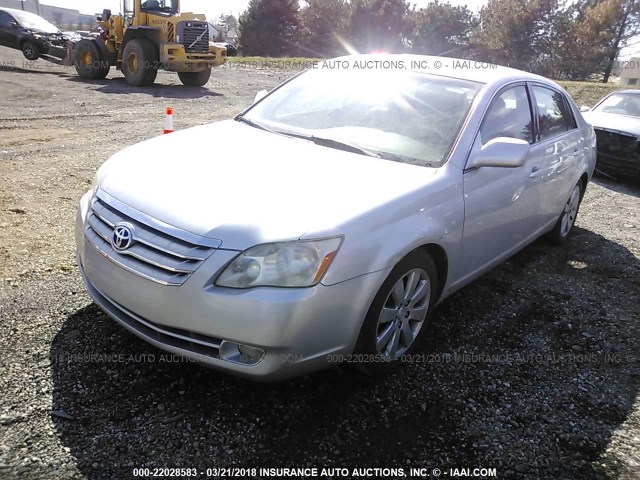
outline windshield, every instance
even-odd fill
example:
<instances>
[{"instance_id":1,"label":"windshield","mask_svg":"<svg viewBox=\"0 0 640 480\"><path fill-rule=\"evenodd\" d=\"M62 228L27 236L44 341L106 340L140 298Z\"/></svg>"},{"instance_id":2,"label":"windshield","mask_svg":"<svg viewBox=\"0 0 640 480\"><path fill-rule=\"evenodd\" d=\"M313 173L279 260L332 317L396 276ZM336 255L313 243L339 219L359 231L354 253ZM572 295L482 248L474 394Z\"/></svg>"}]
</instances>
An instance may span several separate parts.
<instances>
[{"instance_id":1,"label":"windshield","mask_svg":"<svg viewBox=\"0 0 640 480\"><path fill-rule=\"evenodd\" d=\"M248 111L243 117L256 124L280 133L333 140L332 144L322 141L327 146L341 142L377 154L383 158L426 166L433 166L446 160L468 113L473 99L483 85L465 80L404 71L326 70L317 67L285 84Z\"/></svg>"},{"instance_id":2,"label":"windshield","mask_svg":"<svg viewBox=\"0 0 640 480\"><path fill-rule=\"evenodd\" d=\"M142 2L141 8L144 10L148 10L164 12L169 13L176 13L178 9L178 0L147 0Z\"/></svg>"},{"instance_id":3,"label":"windshield","mask_svg":"<svg viewBox=\"0 0 640 480\"><path fill-rule=\"evenodd\" d=\"M17 21L25 28L32 30L39 31L45 33L59 33L60 31L57 27L43 18L34 14L28 12L22 11L18 11L13 14Z\"/></svg>"},{"instance_id":4,"label":"windshield","mask_svg":"<svg viewBox=\"0 0 640 480\"><path fill-rule=\"evenodd\" d=\"M601 102L594 110L598 112L616 114L636 117L640 117L640 94L626 93L614 93Z\"/></svg>"}]
</instances>

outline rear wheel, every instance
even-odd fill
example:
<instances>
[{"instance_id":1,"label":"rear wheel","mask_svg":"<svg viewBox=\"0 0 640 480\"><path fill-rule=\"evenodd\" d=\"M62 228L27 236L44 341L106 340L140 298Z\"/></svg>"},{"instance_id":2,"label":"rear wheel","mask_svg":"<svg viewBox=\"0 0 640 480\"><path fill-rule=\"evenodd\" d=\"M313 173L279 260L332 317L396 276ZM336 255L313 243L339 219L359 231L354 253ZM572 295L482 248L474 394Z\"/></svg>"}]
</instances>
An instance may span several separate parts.
<instances>
[{"instance_id":1,"label":"rear wheel","mask_svg":"<svg viewBox=\"0 0 640 480\"><path fill-rule=\"evenodd\" d=\"M133 86L149 86L154 83L158 72L158 64L159 60L157 48L151 41L144 39L135 39L128 42L123 52L122 67L127 83Z\"/></svg>"},{"instance_id":2,"label":"rear wheel","mask_svg":"<svg viewBox=\"0 0 640 480\"><path fill-rule=\"evenodd\" d=\"M194 87L201 87L205 85L209 80L211 76L211 68L198 72L178 72L178 75L181 81L185 86Z\"/></svg>"},{"instance_id":3,"label":"rear wheel","mask_svg":"<svg viewBox=\"0 0 640 480\"><path fill-rule=\"evenodd\" d=\"M25 41L22 45L22 51L23 55L27 60L32 61L38 60L40 56L40 51L37 45L33 42L29 41Z\"/></svg>"},{"instance_id":4,"label":"rear wheel","mask_svg":"<svg viewBox=\"0 0 640 480\"><path fill-rule=\"evenodd\" d=\"M582 197L582 185L579 181L574 187L566 204L552 231L549 234L549 238L552 243L556 245L563 245L566 241L570 234L576 221Z\"/></svg>"},{"instance_id":5,"label":"rear wheel","mask_svg":"<svg viewBox=\"0 0 640 480\"><path fill-rule=\"evenodd\" d=\"M110 71L109 61L101 56L99 48L94 41L86 40L81 40L76 46L74 50L74 62L77 73L80 77L93 80L98 79L104 79Z\"/></svg>"},{"instance_id":6,"label":"rear wheel","mask_svg":"<svg viewBox=\"0 0 640 480\"><path fill-rule=\"evenodd\" d=\"M363 355L363 362L359 365L361 370L373 375L385 374L400 367L402 357L412 353L420 344L424 338L428 321L437 296L438 286L437 270L432 258L424 251L414 251L397 264L384 282L373 301L365 319L356 347L356 357Z\"/></svg>"}]
</instances>

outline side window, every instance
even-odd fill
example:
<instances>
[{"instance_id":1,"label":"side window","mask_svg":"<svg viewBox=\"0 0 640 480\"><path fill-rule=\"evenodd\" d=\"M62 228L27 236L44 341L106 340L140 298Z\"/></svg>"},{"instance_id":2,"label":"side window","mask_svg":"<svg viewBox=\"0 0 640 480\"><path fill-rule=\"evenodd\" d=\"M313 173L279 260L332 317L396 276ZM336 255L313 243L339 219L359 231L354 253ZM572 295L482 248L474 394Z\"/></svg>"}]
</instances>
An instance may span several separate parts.
<instances>
[{"instance_id":1,"label":"side window","mask_svg":"<svg viewBox=\"0 0 640 480\"><path fill-rule=\"evenodd\" d=\"M485 144L490 140L499 137L505 137L521 139L533 144L533 124L527 91L524 86L516 86L506 90L494 99L483 121L480 131L482 143Z\"/></svg>"},{"instance_id":2,"label":"side window","mask_svg":"<svg viewBox=\"0 0 640 480\"><path fill-rule=\"evenodd\" d=\"M567 131L569 122L568 123L567 113L565 109L565 103L564 96L560 93L545 87L537 86L533 86L533 90L536 101L537 112L540 136L541 141L555 136Z\"/></svg>"},{"instance_id":3,"label":"side window","mask_svg":"<svg viewBox=\"0 0 640 480\"><path fill-rule=\"evenodd\" d=\"M11 16L4 12L0 11L0 27L8 27L9 25L13 20Z\"/></svg>"},{"instance_id":4,"label":"side window","mask_svg":"<svg viewBox=\"0 0 640 480\"><path fill-rule=\"evenodd\" d=\"M132 0L124 0L124 4L123 5L124 9L123 13L125 21L125 26L129 26L130 25L134 15L134 8L132 2Z\"/></svg>"},{"instance_id":5,"label":"side window","mask_svg":"<svg viewBox=\"0 0 640 480\"><path fill-rule=\"evenodd\" d=\"M563 95L564 103L564 108L566 123L568 130L572 130L577 128L577 123L573 111L571 107L568 99Z\"/></svg>"}]
</instances>

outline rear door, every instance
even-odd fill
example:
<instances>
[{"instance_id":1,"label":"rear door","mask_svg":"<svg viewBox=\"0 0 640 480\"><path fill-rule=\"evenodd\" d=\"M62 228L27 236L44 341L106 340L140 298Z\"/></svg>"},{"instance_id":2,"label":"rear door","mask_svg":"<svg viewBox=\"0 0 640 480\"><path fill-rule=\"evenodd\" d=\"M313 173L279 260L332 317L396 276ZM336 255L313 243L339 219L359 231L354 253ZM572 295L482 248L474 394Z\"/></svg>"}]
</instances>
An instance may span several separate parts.
<instances>
[{"instance_id":1,"label":"rear door","mask_svg":"<svg viewBox=\"0 0 640 480\"><path fill-rule=\"evenodd\" d=\"M555 222L562 211L574 185L575 172L578 164L577 157L583 149L581 144L584 140L581 135L567 99L563 93L547 85L532 83L530 87L534 101L537 130L536 149L539 155L539 170L533 173L542 193L541 212L547 225Z\"/></svg>"}]
</instances>

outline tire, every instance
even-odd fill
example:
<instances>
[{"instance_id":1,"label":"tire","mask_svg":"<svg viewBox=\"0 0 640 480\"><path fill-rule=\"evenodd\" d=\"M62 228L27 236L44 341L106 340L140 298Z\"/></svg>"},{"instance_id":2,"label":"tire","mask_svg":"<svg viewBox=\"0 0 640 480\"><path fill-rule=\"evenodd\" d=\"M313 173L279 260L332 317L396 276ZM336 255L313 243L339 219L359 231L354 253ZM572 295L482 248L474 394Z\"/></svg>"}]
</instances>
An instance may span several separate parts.
<instances>
[{"instance_id":1,"label":"tire","mask_svg":"<svg viewBox=\"0 0 640 480\"><path fill-rule=\"evenodd\" d=\"M123 52L122 69L128 84L136 87L153 85L157 76L158 70L159 55L158 50L154 44L150 41L145 39L135 39L128 42Z\"/></svg>"},{"instance_id":2,"label":"tire","mask_svg":"<svg viewBox=\"0 0 640 480\"><path fill-rule=\"evenodd\" d=\"M30 41L24 41L21 48L24 57L30 61L37 61L40 57L40 50L34 42Z\"/></svg>"},{"instance_id":3,"label":"tire","mask_svg":"<svg viewBox=\"0 0 640 480\"><path fill-rule=\"evenodd\" d=\"M211 68L198 72L178 72L178 75L183 85L191 87L201 87L205 85L209 80L211 76Z\"/></svg>"},{"instance_id":4,"label":"tire","mask_svg":"<svg viewBox=\"0 0 640 480\"><path fill-rule=\"evenodd\" d=\"M549 240L552 244L560 246L565 244L572 231L576 221L583 193L582 188L582 183L578 182L573 188L568 200L553 229L548 236Z\"/></svg>"},{"instance_id":5,"label":"tire","mask_svg":"<svg viewBox=\"0 0 640 480\"><path fill-rule=\"evenodd\" d=\"M82 40L74 47L74 64L78 75L82 78L93 80L101 80L106 77L110 70L109 61L101 56L99 48L94 41L88 40Z\"/></svg>"},{"instance_id":6,"label":"tire","mask_svg":"<svg viewBox=\"0 0 640 480\"><path fill-rule=\"evenodd\" d=\"M373 301L365 318L356 346L356 358L363 355L363 362L358 364L359 370L371 375L382 375L398 369L402 364L402 356L410 354L424 341L426 329L433 306L437 298L438 286L438 275L434 260L425 252L416 250L408 255L396 265L380 288Z\"/></svg>"}]
</instances>

